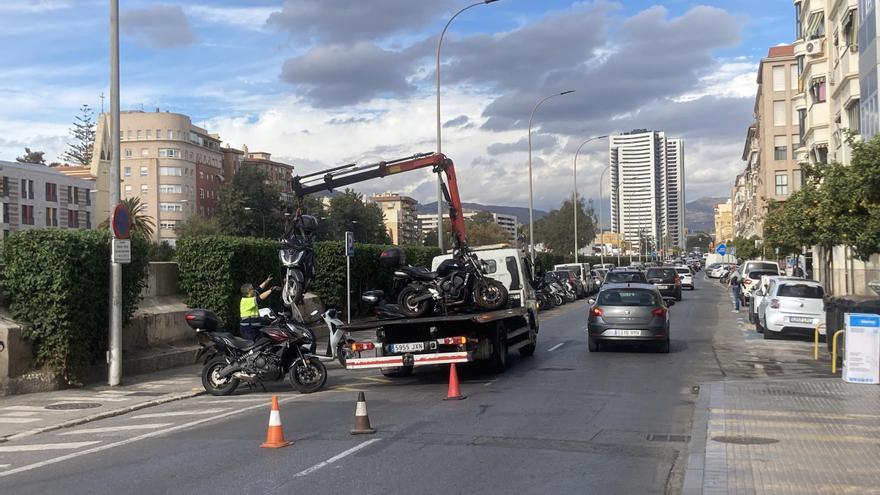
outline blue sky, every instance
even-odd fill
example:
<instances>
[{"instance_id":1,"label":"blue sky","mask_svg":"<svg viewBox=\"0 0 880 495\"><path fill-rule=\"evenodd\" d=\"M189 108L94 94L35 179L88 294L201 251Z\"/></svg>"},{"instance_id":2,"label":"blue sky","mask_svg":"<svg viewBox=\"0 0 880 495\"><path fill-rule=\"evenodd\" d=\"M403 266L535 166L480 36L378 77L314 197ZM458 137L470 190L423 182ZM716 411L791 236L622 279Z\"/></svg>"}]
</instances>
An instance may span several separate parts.
<instances>
[{"instance_id":1,"label":"blue sky","mask_svg":"<svg viewBox=\"0 0 880 495\"><path fill-rule=\"evenodd\" d=\"M472 9L456 19L444 43L443 119L445 152L454 159L466 178L461 190L467 201L523 205L528 197L523 175L525 124L533 103L542 95L569 88L578 92L542 107L535 130L536 200L540 207L553 208L568 194L573 151L587 136L636 127L654 127L685 138L688 198L726 194L741 165L740 152L751 113L756 65L770 46L790 41L793 35L793 6L789 0L576 2L560 0L502 0ZM252 0L174 1L121 0L123 109L158 108L187 114L231 145L266 150L306 171L345 162L389 158L434 148L433 53L437 35L450 14L468 3L455 0ZM65 148L67 128L81 103L100 109L100 93L108 94L108 0L1 0L0 89L8 98L0 111L0 159L15 159L25 146L45 150L52 160ZM604 143L597 143L582 150L582 194L598 196L596 174L608 160ZM426 175L363 185L362 191L396 190L430 202L431 178Z\"/></svg>"}]
</instances>

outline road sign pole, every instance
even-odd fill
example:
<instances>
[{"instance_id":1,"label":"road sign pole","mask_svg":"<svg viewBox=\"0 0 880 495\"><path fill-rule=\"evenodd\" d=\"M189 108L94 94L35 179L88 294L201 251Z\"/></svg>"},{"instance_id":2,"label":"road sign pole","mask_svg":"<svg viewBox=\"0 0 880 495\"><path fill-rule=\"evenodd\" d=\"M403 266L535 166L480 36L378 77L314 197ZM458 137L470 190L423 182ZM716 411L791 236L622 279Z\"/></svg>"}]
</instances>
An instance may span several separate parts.
<instances>
[{"instance_id":1,"label":"road sign pole","mask_svg":"<svg viewBox=\"0 0 880 495\"><path fill-rule=\"evenodd\" d=\"M347 231L345 234L346 256L347 290L347 323L351 324L351 290L350 261L352 256L354 256L354 243L353 232Z\"/></svg>"},{"instance_id":2,"label":"road sign pole","mask_svg":"<svg viewBox=\"0 0 880 495\"><path fill-rule=\"evenodd\" d=\"M109 204L114 206L119 203L120 195L119 176L120 164L120 86L119 47L119 0L110 0L110 66L111 82L110 86L111 158L108 188ZM121 264L111 261L109 350L107 355L108 365L108 386L120 386L122 371L122 311L121 307L122 279L122 269Z\"/></svg>"}]
</instances>

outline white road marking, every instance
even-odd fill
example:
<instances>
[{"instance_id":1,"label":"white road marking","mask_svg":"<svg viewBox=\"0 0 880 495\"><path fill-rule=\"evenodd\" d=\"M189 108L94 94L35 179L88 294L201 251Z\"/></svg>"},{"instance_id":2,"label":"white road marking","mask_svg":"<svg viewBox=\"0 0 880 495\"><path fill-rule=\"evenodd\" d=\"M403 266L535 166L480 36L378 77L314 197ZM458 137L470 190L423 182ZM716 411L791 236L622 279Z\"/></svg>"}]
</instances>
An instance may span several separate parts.
<instances>
[{"instance_id":1,"label":"white road marking","mask_svg":"<svg viewBox=\"0 0 880 495\"><path fill-rule=\"evenodd\" d=\"M488 382L483 385L484 387L492 385L495 381L496 380L492 380Z\"/></svg>"},{"instance_id":2,"label":"white road marking","mask_svg":"<svg viewBox=\"0 0 880 495\"><path fill-rule=\"evenodd\" d=\"M0 417L30 417L38 414L38 411L11 411L7 412L4 412Z\"/></svg>"},{"instance_id":3,"label":"white road marking","mask_svg":"<svg viewBox=\"0 0 880 495\"><path fill-rule=\"evenodd\" d=\"M73 402L118 402L132 400L129 398L106 396L89 396L87 397L64 397L56 399L54 403Z\"/></svg>"},{"instance_id":4,"label":"white road marking","mask_svg":"<svg viewBox=\"0 0 880 495\"><path fill-rule=\"evenodd\" d=\"M18 445L0 446L0 453L7 452L43 451L46 450L66 450L79 448L100 443L100 441L86 441L84 442L54 443L46 444Z\"/></svg>"},{"instance_id":5,"label":"white road marking","mask_svg":"<svg viewBox=\"0 0 880 495\"><path fill-rule=\"evenodd\" d=\"M12 465L10 464L0 464L0 469L4 469L9 467Z\"/></svg>"},{"instance_id":6,"label":"white road marking","mask_svg":"<svg viewBox=\"0 0 880 495\"><path fill-rule=\"evenodd\" d=\"M172 423L153 423L149 424L126 425L110 427L94 428L78 430L61 433L60 436L103 433L145 429L155 429L171 425Z\"/></svg>"},{"instance_id":7,"label":"white road marking","mask_svg":"<svg viewBox=\"0 0 880 495\"><path fill-rule=\"evenodd\" d=\"M193 415L199 415L212 414L227 411L229 408L217 408L213 409L190 410L166 412L162 413L155 413L143 414L132 416L132 419L141 419L156 418L169 417Z\"/></svg>"},{"instance_id":8,"label":"white road marking","mask_svg":"<svg viewBox=\"0 0 880 495\"><path fill-rule=\"evenodd\" d=\"M0 410L7 411L41 411L45 412L46 411L44 407L34 406L8 406L6 407L0 408Z\"/></svg>"},{"instance_id":9,"label":"white road marking","mask_svg":"<svg viewBox=\"0 0 880 495\"><path fill-rule=\"evenodd\" d=\"M217 404L253 402L262 402L271 403L271 397L248 397L246 398L227 398L221 399L215 398L211 398L200 401L201 402L209 404Z\"/></svg>"},{"instance_id":10,"label":"white road marking","mask_svg":"<svg viewBox=\"0 0 880 495\"><path fill-rule=\"evenodd\" d=\"M8 471L0 472L0 477L4 477L22 472L29 471L79 457L95 453L147 439L152 438L199 425L211 421L216 421L237 414L260 408L266 408L264 404L249 406L207 418L204 418L187 423L160 430L147 433L134 437L107 444L96 446L86 450L71 453L66 455L31 464L12 469ZM308 396L299 395L288 397L278 400L281 404L300 399Z\"/></svg>"},{"instance_id":11,"label":"white road marking","mask_svg":"<svg viewBox=\"0 0 880 495\"><path fill-rule=\"evenodd\" d=\"M547 350L549 351L547 352L551 352L559 348L565 344L564 342L555 345Z\"/></svg>"},{"instance_id":12,"label":"white road marking","mask_svg":"<svg viewBox=\"0 0 880 495\"><path fill-rule=\"evenodd\" d=\"M35 422L40 420L42 418L34 418L12 417L4 417L0 416L0 424L22 424Z\"/></svg>"},{"instance_id":13,"label":"white road marking","mask_svg":"<svg viewBox=\"0 0 880 495\"><path fill-rule=\"evenodd\" d=\"M294 477L303 477L324 467L340 460L380 440L380 438L376 438L361 443L337 455L319 463L294 475Z\"/></svg>"}]
</instances>

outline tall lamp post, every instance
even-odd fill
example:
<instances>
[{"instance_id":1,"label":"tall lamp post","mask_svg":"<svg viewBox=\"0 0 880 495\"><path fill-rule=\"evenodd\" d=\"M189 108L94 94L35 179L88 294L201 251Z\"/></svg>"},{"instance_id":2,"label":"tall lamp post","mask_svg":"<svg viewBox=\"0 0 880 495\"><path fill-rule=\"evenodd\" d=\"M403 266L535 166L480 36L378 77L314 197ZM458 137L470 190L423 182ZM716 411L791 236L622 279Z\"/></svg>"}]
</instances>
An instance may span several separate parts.
<instances>
[{"instance_id":1,"label":"tall lamp post","mask_svg":"<svg viewBox=\"0 0 880 495\"><path fill-rule=\"evenodd\" d=\"M441 79L440 70L440 57L442 44L445 33L452 22L458 15L469 9L480 5L493 3L499 0L484 0L464 7L457 12L448 20L441 33L438 42L436 52L436 66L435 70L436 80L436 129L437 139L436 146L438 154L442 153L441 136L441 130L442 126L441 121L440 92ZM437 202L438 246L442 252L444 251L443 240L444 239L442 222L443 216L443 209L442 178L438 171L437 180Z\"/></svg>"},{"instance_id":2,"label":"tall lamp post","mask_svg":"<svg viewBox=\"0 0 880 495\"><path fill-rule=\"evenodd\" d=\"M264 214L262 210L255 210L260 213L262 224L262 236L266 238L266 229L265 218ZM256 211L251 207L244 207L243 209L246 211Z\"/></svg>"},{"instance_id":3,"label":"tall lamp post","mask_svg":"<svg viewBox=\"0 0 880 495\"><path fill-rule=\"evenodd\" d=\"M532 167L532 156L531 131L532 121L535 113L542 104L553 97L570 94L576 92L573 90L569 90L553 94L542 99L535 105L530 115L528 126L528 155L529 177L529 232L530 254L530 258L533 268L535 265L534 229L533 212L533 190Z\"/></svg>"},{"instance_id":4,"label":"tall lamp post","mask_svg":"<svg viewBox=\"0 0 880 495\"><path fill-rule=\"evenodd\" d=\"M605 173L610 169L610 164L605 167L600 175L600 183L599 214L600 236L602 232L602 214L603 210L602 206L603 202L603 191L604 179ZM600 239L602 246L600 253L600 263L604 265L604 250L605 248L604 241ZM619 246L618 247L619 251L622 247L622 243L618 242ZM619 254L618 256L618 267L619 265Z\"/></svg>"},{"instance_id":5,"label":"tall lamp post","mask_svg":"<svg viewBox=\"0 0 880 495\"><path fill-rule=\"evenodd\" d=\"M577 160L580 150L587 144L592 141L599 139L607 138L609 135L602 135L589 138L582 143L580 145L577 149L574 158L573 170L574 180L574 223L573 221L574 229L574 244L575 249L574 254L574 263L578 264L578 252L579 248L578 244L578 222L577 220L579 208L578 204L577 181ZM601 210L601 203L600 205L600 212Z\"/></svg>"}]
</instances>

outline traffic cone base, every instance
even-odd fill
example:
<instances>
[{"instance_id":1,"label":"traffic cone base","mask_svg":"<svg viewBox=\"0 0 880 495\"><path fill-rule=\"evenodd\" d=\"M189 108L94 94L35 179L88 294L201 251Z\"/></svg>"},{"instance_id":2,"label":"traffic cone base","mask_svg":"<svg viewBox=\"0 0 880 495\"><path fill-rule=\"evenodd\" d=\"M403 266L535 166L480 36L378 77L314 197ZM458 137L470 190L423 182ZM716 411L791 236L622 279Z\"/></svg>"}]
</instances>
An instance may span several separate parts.
<instances>
[{"instance_id":1,"label":"traffic cone base","mask_svg":"<svg viewBox=\"0 0 880 495\"><path fill-rule=\"evenodd\" d=\"M272 405L267 433L266 441L259 446L262 448L282 448L293 444L293 442L287 441L284 438L283 429L281 421L277 397L273 395L272 400Z\"/></svg>"},{"instance_id":2,"label":"traffic cone base","mask_svg":"<svg viewBox=\"0 0 880 495\"><path fill-rule=\"evenodd\" d=\"M377 430L371 427L366 405L365 396L363 392L359 392L356 408L354 422L354 428L350 431L352 435L367 434L373 434Z\"/></svg>"},{"instance_id":3,"label":"traffic cone base","mask_svg":"<svg viewBox=\"0 0 880 495\"><path fill-rule=\"evenodd\" d=\"M450 369L448 390L447 397L443 400L462 400L466 398L466 396L462 395L460 389L456 366L456 363L450 363Z\"/></svg>"}]
</instances>

